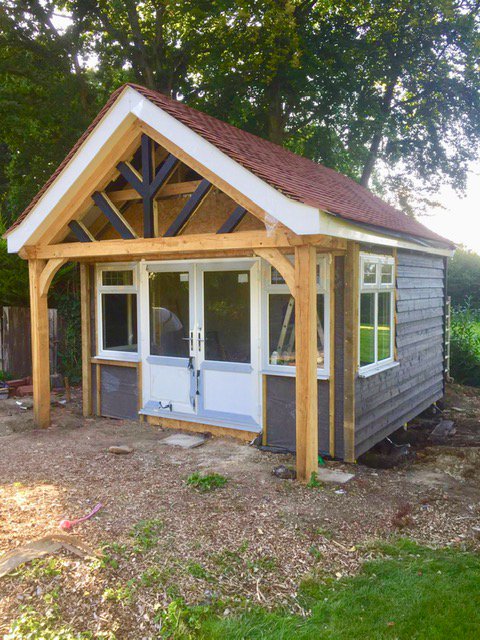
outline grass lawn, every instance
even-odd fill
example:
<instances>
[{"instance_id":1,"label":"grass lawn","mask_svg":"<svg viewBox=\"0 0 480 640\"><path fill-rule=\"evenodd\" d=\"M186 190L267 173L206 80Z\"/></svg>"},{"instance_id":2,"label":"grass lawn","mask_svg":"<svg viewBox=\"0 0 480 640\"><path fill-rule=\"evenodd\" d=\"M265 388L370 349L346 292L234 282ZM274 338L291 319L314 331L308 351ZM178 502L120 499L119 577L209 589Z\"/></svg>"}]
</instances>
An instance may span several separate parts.
<instances>
[{"instance_id":1,"label":"grass lawn","mask_svg":"<svg viewBox=\"0 0 480 640\"><path fill-rule=\"evenodd\" d=\"M226 640L375 640L379 639L406 640L468 640L480 637L480 556L455 549L434 550L403 540L393 545L383 546L379 549L381 557L365 564L362 572L355 577L339 581L312 579L302 583L299 596L302 606L311 611L311 615L303 618L278 612L270 613L258 607L239 617L215 616L209 608L182 608L181 602L172 607L165 621L165 637L181 639L194 638Z\"/></svg>"},{"instance_id":2,"label":"grass lawn","mask_svg":"<svg viewBox=\"0 0 480 640\"><path fill-rule=\"evenodd\" d=\"M370 326L360 325L360 360L361 364L370 364L374 359L374 328ZM390 328L387 326L378 326L378 359L379 361L390 357Z\"/></svg>"}]
</instances>

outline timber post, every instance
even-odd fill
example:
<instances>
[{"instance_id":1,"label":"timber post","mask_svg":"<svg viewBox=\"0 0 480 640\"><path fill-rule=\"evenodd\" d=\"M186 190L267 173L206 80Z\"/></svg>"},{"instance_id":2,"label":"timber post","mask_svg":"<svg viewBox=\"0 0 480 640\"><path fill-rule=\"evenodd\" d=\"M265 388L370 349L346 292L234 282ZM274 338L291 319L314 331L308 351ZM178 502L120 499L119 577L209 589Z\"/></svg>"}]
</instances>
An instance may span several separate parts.
<instances>
[{"instance_id":1,"label":"timber post","mask_svg":"<svg viewBox=\"0 0 480 640\"><path fill-rule=\"evenodd\" d=\"M46 264L46 260L29 260L30 305L31 323L32 367L34 414L35 425L39 428L47 428L50 424L50 377L48 300L46 292L42 295L40 279Z\"/></svg>"},{"instance_id":2,"label":"timber post","mask_svg":"<svg viewBox=\"0 0 480 640\"><path fill-rule=\"evenodd\" d=\"M302 245L295 248L295 333L296 359L296 462L297 478L302 481L309 481L313 473L318 472L318 396L317 373L317 333L316 318L317 314L316 273L316 251L313 245Z\"/></svg>"},{"instance_id":3,"label":"timber post","mask_svg":"<svg viewBox=\"0 0 480 640\"><path fill-rule=\"evenodd\" d=\"M359 245L352 241L348 241L345 265L345 281L344 286L345 290L344 327L344 458L346 462L355 462L355 426L356 404L355 392L359 354Z\"/></svg>"},{"instance_id":4,"label":"timber post","mask_svg":"<svg viewBox=\"0 0 480 640\"><path fill-rule=\"evenodd\" d=\"M55 274L62 265L66 262L66 258L54 258L49 260L39 259L29 259L30 310L31 324L32 368L34 413L34 423L39 428L47 428L50 424L50 355L48 301L48 290Z\"/></svg>"}]
</instances>

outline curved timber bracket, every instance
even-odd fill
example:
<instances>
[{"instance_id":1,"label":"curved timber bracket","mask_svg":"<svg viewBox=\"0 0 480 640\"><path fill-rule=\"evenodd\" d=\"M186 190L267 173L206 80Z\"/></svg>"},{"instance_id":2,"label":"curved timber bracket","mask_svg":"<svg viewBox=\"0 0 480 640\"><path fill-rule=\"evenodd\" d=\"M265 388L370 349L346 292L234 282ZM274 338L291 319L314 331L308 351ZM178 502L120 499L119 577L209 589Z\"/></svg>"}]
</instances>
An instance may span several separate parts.
<instances>
[{"instance_id":1,"label":"curved timber bracket","mask_svg":"<svg viewBox=\"0 0 480 640\"><path fill-rule=\"evenodd\" d=\"M64 258L51 258L46 264L41 272L39 279L39 293L40 297L46 297L48 293L51 283L57 271L68 261Z\"/></svg>"},{"instance_id":2,"label":"curved timber bracket","mask_svg":"<svg viewBox=\"0 0 480 640\"><path fill-rule=\"evenodd\" d=\"M279 272L285 281L293 297L296 295L295 278L295 267L279 249L275 248L262 248L255 250L255 254L264 259Z\"/></svg>"}]
</instances>

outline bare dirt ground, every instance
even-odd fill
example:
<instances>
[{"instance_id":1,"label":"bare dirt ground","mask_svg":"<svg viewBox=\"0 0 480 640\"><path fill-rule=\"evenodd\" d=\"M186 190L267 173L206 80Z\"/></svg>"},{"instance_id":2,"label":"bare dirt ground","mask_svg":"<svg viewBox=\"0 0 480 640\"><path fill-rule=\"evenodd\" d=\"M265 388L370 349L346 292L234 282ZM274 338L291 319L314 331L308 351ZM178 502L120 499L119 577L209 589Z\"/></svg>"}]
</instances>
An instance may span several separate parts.
<instances>
[{"instance_id":1,"label":"bare dirt ground","mask_svg":"<svg viewBox=\"0 0 480 640\"><path fill-rule=\"evenodd\" d=\"M59 620L77 631L110 632L117 638L153 638L159 633L159 612L173 599L182 598L188 603L223 601L227 613L255 602L269 606L284 605L299 612L296 596L299 581L312 574L337 579L358 570L359 564L371 555L371 542L401 534L430 545L457 545L476 549L480 548L480 392L452 385L444 416L455 420L457 433L442 444L427 439L433 424L417 421L416 460L397 469L382 470L328 461L327 466L355 473L355 478L344 486L328 485L312 488L274 477L271 472L278 463L293 464L293 457L262 452L233 440L212 438L199 448L186 450L165 446L161 441L173 432L126 421L82 418L78 394L67 407L53 407L53 426L44 432L33 428L32 411L21 409L14 400L0 401L0 555L25 542L58 531L59 520L84 515L99 501L105 507L94 517L74 530L87 544L104 554L102 559L82 560L66 552L25 566L0 581L0 632L5 634L26 605L43 615L54 609ZM226 486L206 494L187 486L186 478L195 471L219 473L228 478ZM125 443L135 448L131 455L117 456L108 452L108 446Z\"/></svg>"}]
</instances>

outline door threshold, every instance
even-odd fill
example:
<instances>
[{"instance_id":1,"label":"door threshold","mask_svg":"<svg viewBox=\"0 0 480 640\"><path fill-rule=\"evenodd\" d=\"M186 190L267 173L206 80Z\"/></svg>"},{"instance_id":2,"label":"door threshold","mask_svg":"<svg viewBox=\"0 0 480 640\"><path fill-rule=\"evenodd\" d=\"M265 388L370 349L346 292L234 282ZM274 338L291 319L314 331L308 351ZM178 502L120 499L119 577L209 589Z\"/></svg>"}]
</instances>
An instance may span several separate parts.
<instances>
[{"instance_id":1,"label":"door threshold","mask_svg":"<svg viewBox=\"0 0 480 640\"><path fill-rule=\"evenodd\" d=\"M238 422L233 420L224 421L196 415L192 415L180 412L157 410L146 408L144 408L139 411L139 415L148 416L168 420L168 419L201 424L211 426L216 426L226 429L230 429L240 431L244 431L252 433L261 433L261 428L258 424Z\"/></svg>"}]
</instances>

